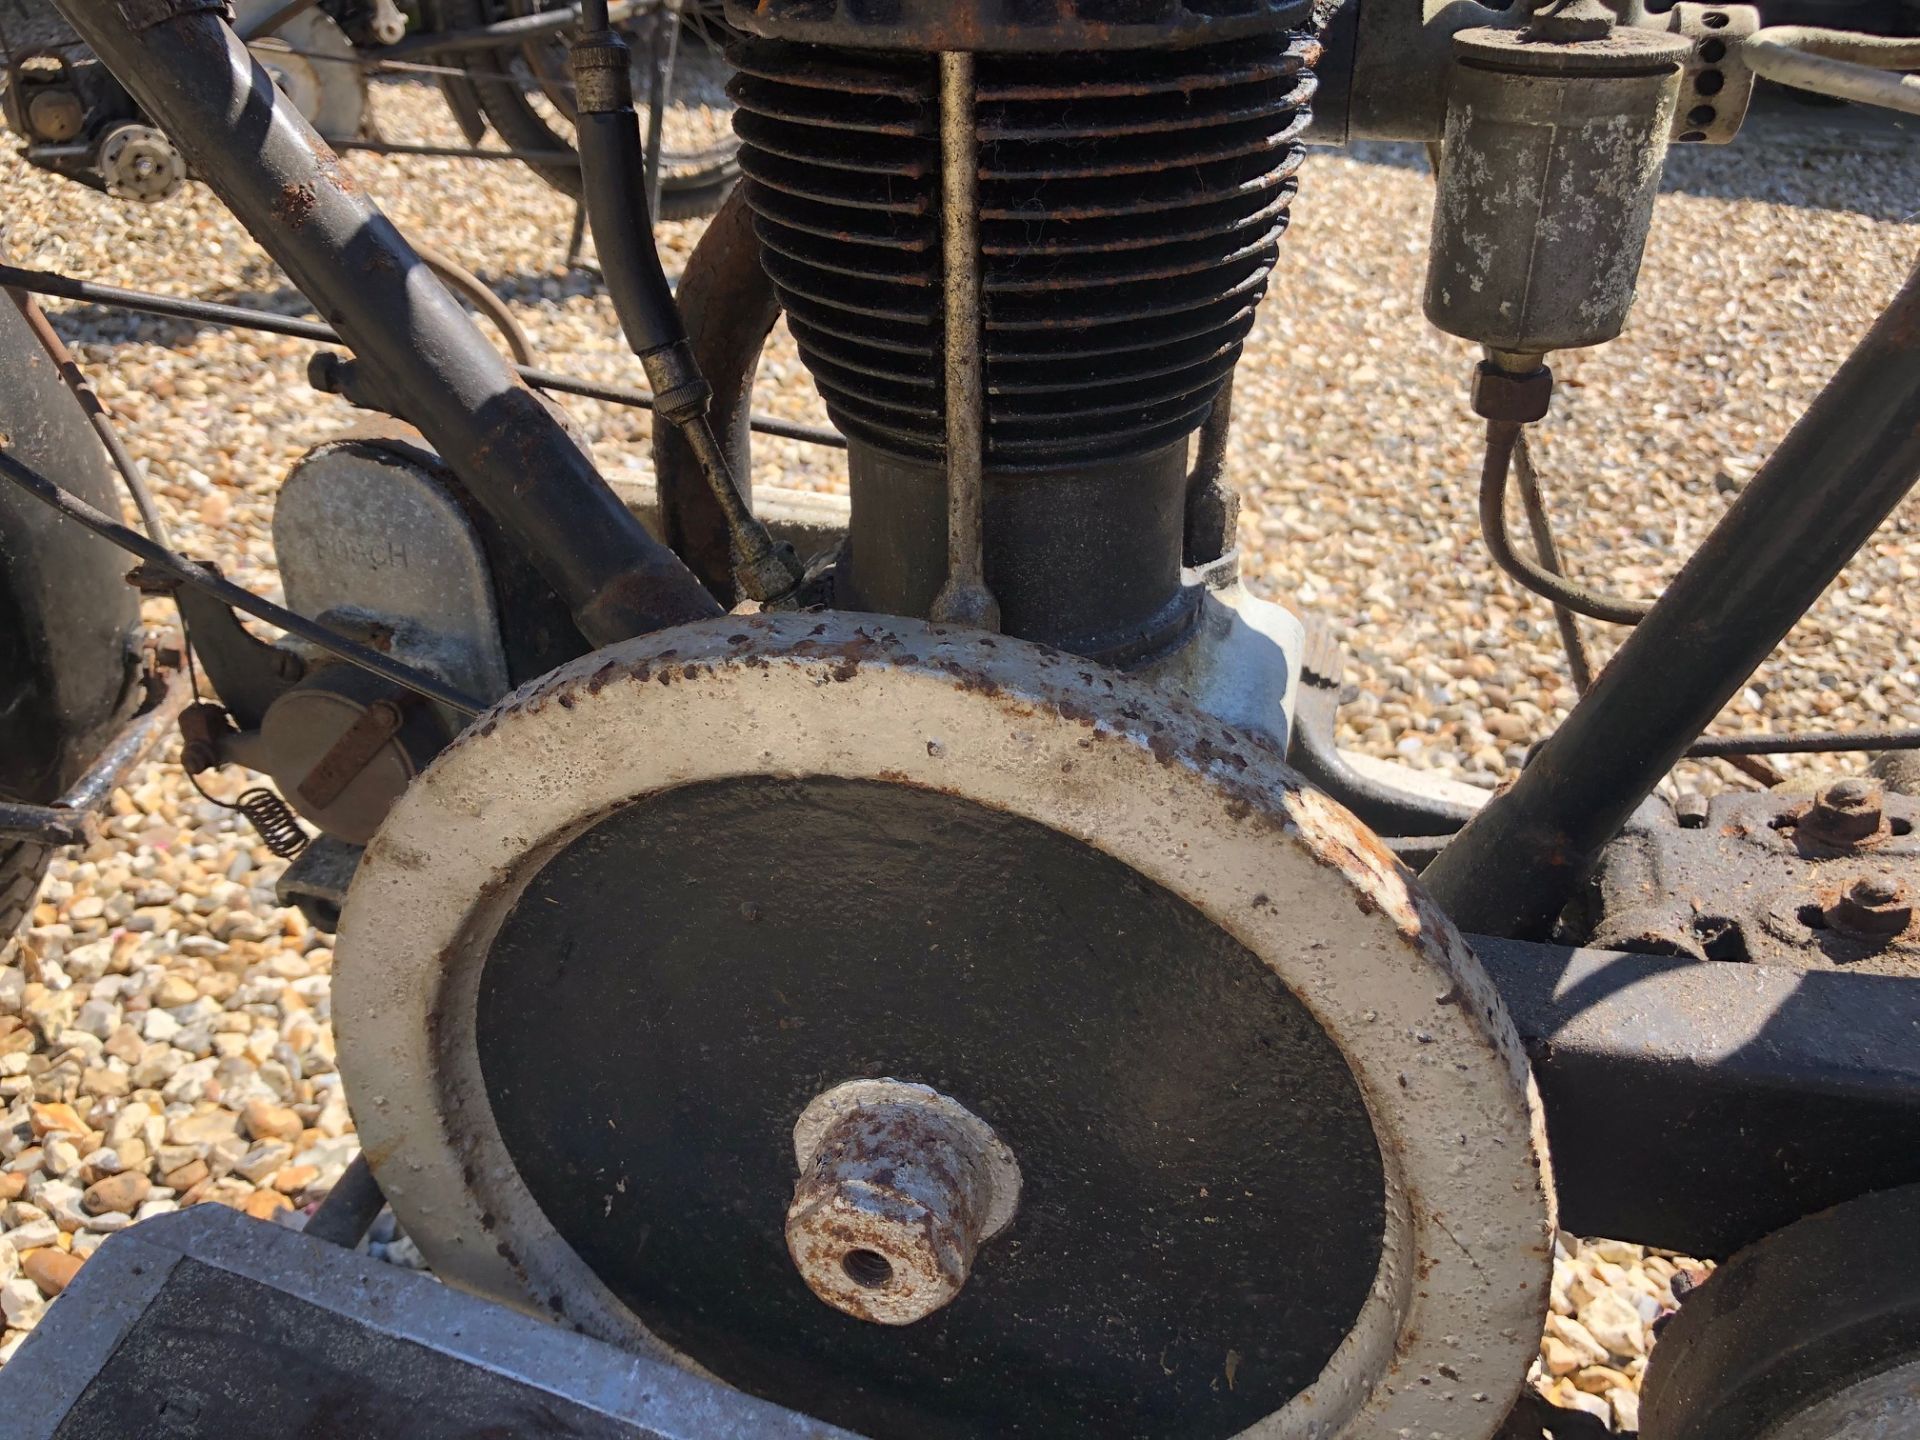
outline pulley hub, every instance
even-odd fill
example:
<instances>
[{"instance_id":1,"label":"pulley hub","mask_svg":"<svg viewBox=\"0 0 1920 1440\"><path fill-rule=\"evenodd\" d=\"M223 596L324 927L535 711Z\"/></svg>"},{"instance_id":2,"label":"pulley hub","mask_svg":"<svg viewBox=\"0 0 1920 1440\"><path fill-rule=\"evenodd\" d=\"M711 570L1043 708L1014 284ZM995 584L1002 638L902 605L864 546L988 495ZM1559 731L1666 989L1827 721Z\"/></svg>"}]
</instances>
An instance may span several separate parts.
<instances>
[{"instance_id":1,"label":"pulley hub","mask_svg":"<svg viewBox=\"0 0 1920 1440\"><path fill-rule=\"evenodd\" d=\"M807 1284L821 1300L856 1318L897 1326L923 1319L960 1294L981 1243L1005 1229L1017 1208L1021 1175L1011 1152L986 1123L952 1100L923 1085L885 1079L849 1081L811 1101L795 1127L794 1144L800 1175L785 1225L789 1251Z\"/></svg>"},{"instance_id":2,"label":"pulley hub","mask_svg":"<svg viewBox=\"0 0 1920 1440\"><path fill-rule=\"evenodd\" d=\"M272 33L254 40L249 47L253 55L319 134L327 140L359 138L366 115L369 95L361 58L341 25L316 5L279 24ZM248 34L284 7L284 0L234 0L234 20L240 34Z\"/></svg>"}]
</instances>

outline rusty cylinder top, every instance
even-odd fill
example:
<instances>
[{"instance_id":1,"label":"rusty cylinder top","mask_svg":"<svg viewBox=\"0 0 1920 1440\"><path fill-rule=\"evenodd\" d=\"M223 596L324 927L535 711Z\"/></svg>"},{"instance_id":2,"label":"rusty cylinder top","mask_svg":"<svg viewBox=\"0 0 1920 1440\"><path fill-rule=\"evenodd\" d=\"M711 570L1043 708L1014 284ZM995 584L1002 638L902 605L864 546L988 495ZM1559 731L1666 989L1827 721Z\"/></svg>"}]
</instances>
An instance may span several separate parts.
<instances>
[{"instance_id":1,"label":"rusty cylinder top","mask_svg":"<svg viewBox=\"0 0 1920 1440\"><path fill-rule=\"evenodd\" d=\"M731 26L764 38L885 50L1044 53L1152 48L1210 43L1302 27L1311 20L1312 0L884 0L727 0L726 17Z\"/></svg>"}]
</instances>

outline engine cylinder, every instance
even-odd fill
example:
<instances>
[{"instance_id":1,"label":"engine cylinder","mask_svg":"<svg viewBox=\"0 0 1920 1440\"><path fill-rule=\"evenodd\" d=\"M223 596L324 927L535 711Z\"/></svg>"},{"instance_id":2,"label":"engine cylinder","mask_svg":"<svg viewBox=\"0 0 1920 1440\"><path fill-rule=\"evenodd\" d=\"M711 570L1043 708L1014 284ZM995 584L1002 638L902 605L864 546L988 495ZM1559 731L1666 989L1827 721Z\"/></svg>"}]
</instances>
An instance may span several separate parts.
<instances>
[{"instance_id":1,"label":"engine cylinder","mask_svg":"<svg viewBox=\"0 0 1920 1440\"><path fill-rule=\"evenodd\" d=\"M871 49L1034 53L1164 47L1230 39L1305 24L1312 10L1310 0L726 0L729 23L748 33L809 43L852 44Z\"/></svg>"},{"instance_id":2,"label":"engine cylinder","mask_svg":"<svg viewBox=\"0 0 1920 1440\"><path fill-rule=\"evenodd\" d=\"M975 70L981 349L985 369L986 573L1008 632L1126 664L1178 641L1199 600L1179 593L1186 447L1237 361L1269 281L1295 187L1318 44L1302 34L1272 30L1185 48L978 56ZM945 571L946 517L921 494L943 465L947 437L938 63L935 55L754 40L735 50L740 160L764 258L806 365L853 451L853 533L842 598L855 607L922 616ZM880 485L905 487L892 503L876 497Z\"/></svg>"}]
</instances>

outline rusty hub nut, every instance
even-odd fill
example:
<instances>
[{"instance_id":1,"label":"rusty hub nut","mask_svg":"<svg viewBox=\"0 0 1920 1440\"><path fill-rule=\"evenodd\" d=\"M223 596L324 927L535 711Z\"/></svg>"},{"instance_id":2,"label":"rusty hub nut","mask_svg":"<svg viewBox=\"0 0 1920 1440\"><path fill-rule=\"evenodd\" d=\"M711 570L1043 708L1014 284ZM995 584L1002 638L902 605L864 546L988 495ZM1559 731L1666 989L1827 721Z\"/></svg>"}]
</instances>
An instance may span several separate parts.
<instances>
[{"instance_id":1,"label":"rusty hub nut","mask_svg":"<svg viewBox=\"0 0 1920 1440\"><path fill-rule=\"evenodd\" d=\"M1862 778L1846 778L1829 785L1818 795L1802 823L1803 829L1818 842L1837 846L1857 844L1875 836L1882 829L1884 792L1878 781Z\"/></svg>"},{"instance_id":2,"label":"rusty hub nut","mask_svg":"<svg viewBox=\"0 0 1920 1440\"><path fill-rule=\"evenodd\" d=\"M785 1224L789 1253L809 1287L824 1302L860 1320L902 1326L923 1319L954 1299L966 1282L979 1246L1009 1224L1018 1205L1021 1174L1011 1153L988 1125L956 1102L925 1086L892 1080L859 1080L837 1086L811 1101L793 1130L800 1175Z\"/></svg>"},{"instance_id":3,"label":"rusty hub nut","mask_svg":"<svg viewBox=\"0 0 1920 1440\"><path fill-rule=\"evenodd\" d=\"M1553 386L1552 371L1543 365L1533 370L1517 374L1492 363L1483 361L1476 366L1471 391L1471 405L1476 414L1488 420L1524 424L1543 419L1548 412Z\"/></svg>"},{"instance_id":4,"label":"rusty hub nut","mask_svg":"<svg viewBox=\"0 0 1920 1440\"><path fill-rule=\"evenodd\" d=\"M1842 897L1828 912L1829 923L1837 930L1856 937L1877 939L1897 935L1906 930L1912 920L1913 910L1909 894L1905 886L1896 881L1881 877L1867 877L1854 882Z\"/></svg>"}]
</instances>

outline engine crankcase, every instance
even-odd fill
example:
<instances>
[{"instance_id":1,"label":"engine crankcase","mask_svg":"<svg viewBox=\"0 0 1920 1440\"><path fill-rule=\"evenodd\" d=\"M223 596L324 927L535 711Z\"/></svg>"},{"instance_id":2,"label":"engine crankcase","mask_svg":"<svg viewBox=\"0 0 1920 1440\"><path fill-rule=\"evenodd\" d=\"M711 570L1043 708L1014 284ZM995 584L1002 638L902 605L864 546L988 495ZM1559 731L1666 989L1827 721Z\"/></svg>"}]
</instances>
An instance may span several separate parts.
<instances>
[{"instance_id":1,"label":"engine crankcase","mask_svg":"<svg viewBox=\"0 0 1920 1440\"><path fill-rule=\"evenodd\" d=\"M334 997L340 1053L367 1154L399 1218L443 1278L711 1374L757 1395L872 1437L1019 1435L1492 1436L1534 1353L1550 1269L1550 1200L1536 1104L1519 1042L1486 975L1443 915L1372 836L1263 747L1162 693L1071 656L1007 638L845 613L721 618L603 649L518 692L473 726L402 798L367 851L343 912Z\"/></svg>"}]
</instances>

